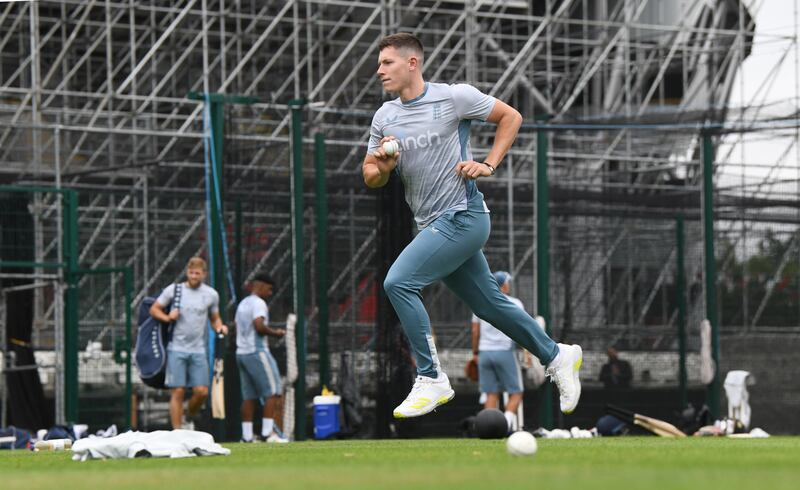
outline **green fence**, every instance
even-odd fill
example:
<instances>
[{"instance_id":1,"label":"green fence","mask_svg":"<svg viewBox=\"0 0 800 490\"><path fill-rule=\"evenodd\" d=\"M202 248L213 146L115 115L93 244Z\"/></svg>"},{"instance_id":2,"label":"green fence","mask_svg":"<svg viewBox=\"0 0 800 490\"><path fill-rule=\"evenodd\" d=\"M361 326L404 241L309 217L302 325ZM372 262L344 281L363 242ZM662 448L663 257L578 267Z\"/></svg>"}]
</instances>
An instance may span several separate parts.
<instances>
[{"instance_id":1,"label":"green fence","mask_svg":"<svg viewBox=\"0 0 800 490\"><path fill-rule=\"evenodd\" d=\"M21 365L4 356L7 375L26 370L39 372L45 395L53 401L52 410L46 410L57 423L87 422L94 426L107 426L114 423L126 428L131 422L131 317L132 275L129 269L79 269L78 195L74 190L26 187L0 186L0 287L3 291L3 325L2 352L6 354L22 347L30 354L26 364ZM119 288L111 280L101 285L96 282L103 274L109 277L120 276Z\"/></svg>"}]
</instances>

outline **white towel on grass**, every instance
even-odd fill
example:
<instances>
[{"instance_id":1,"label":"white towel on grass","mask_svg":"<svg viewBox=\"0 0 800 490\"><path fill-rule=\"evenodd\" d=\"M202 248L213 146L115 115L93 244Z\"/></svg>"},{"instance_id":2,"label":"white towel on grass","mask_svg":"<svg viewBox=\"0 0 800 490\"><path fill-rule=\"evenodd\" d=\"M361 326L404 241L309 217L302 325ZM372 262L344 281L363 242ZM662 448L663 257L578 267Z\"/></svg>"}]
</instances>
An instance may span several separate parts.
<instances>
[{"instance_id":1,"label":"white towel on grass","mask_svg":"<svg viewBox=\"0 0 800 490\"><path fill-rule=\"evenodd\" d=\"M73 460L85 461L89 459L123 459L139 457L162 457L177 458L214 455L230 455L230 450L216 443L212 435L204 432L185 430L172 430L174 431L134 432L129 432L110 438L103 438L93 437L76 441L72 446Z\"/></svg>"}]
</instances>

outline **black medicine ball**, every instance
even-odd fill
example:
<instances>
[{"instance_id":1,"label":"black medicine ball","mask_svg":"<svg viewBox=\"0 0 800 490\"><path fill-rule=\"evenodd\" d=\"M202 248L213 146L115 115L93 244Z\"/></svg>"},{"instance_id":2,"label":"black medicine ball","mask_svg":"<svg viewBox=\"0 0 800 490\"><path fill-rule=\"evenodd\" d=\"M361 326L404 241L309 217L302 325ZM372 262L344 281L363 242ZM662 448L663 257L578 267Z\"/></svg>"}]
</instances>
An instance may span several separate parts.
<instances>
[{"instance_id":1,"label":"black medicine ball","mask_svg":"<svg viewBox=\"0 0 800 490\"><path fill-rule=\"evenodd\" d=\"M478 437L482 439L499 439L508 436L508 424L504 415L500 410L492 408L488 408L480 411L475 418L474 424L475 428L475 432Z\"/></svg>"}]
</instances>

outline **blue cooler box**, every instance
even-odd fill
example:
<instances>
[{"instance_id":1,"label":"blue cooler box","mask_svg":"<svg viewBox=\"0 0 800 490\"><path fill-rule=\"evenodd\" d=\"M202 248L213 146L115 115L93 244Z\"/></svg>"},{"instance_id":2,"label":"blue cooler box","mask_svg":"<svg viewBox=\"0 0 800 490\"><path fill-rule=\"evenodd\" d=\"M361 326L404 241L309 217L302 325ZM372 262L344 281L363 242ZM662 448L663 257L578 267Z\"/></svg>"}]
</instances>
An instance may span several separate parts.
<instances>
[{"instance_id":1,"label":"blue cooler box","mask_svg":"<svg viewBox=\"0 0 800 490\"><path fill-rule=\"evenodd\" d=\"M340 407L340 396L334 395L326 396L315 396L313 400L314 410L314 435L315 439L324 439L336 434L340 431L339 413Z\"/></svg>"}]
</instances>

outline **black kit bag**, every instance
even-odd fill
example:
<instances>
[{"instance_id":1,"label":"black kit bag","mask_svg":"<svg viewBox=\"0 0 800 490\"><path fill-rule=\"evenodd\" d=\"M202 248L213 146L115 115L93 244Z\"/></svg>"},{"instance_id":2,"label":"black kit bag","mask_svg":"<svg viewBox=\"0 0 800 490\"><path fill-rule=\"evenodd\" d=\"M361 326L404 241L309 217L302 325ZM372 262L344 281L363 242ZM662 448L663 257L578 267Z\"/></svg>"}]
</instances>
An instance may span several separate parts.
<instances>
[{"instance_id":1,"label":"black kit bag","mask_svg":"<svg viewBox=\"0 0 800 490\"><path fill-rule=\"evenodd\" d=\"M157 299L154 297L146 297L139 306L138 313L138 327L135 350L135 359L142 381L147 385L154 388L164 389L167 363L167 346L171 338L172 323L159 322L150 315L150 308ZM182 284L178 282L175 286L175 294L170 308L180 308L180 304L182 289Z\"/></svg>"}]
</instances>

